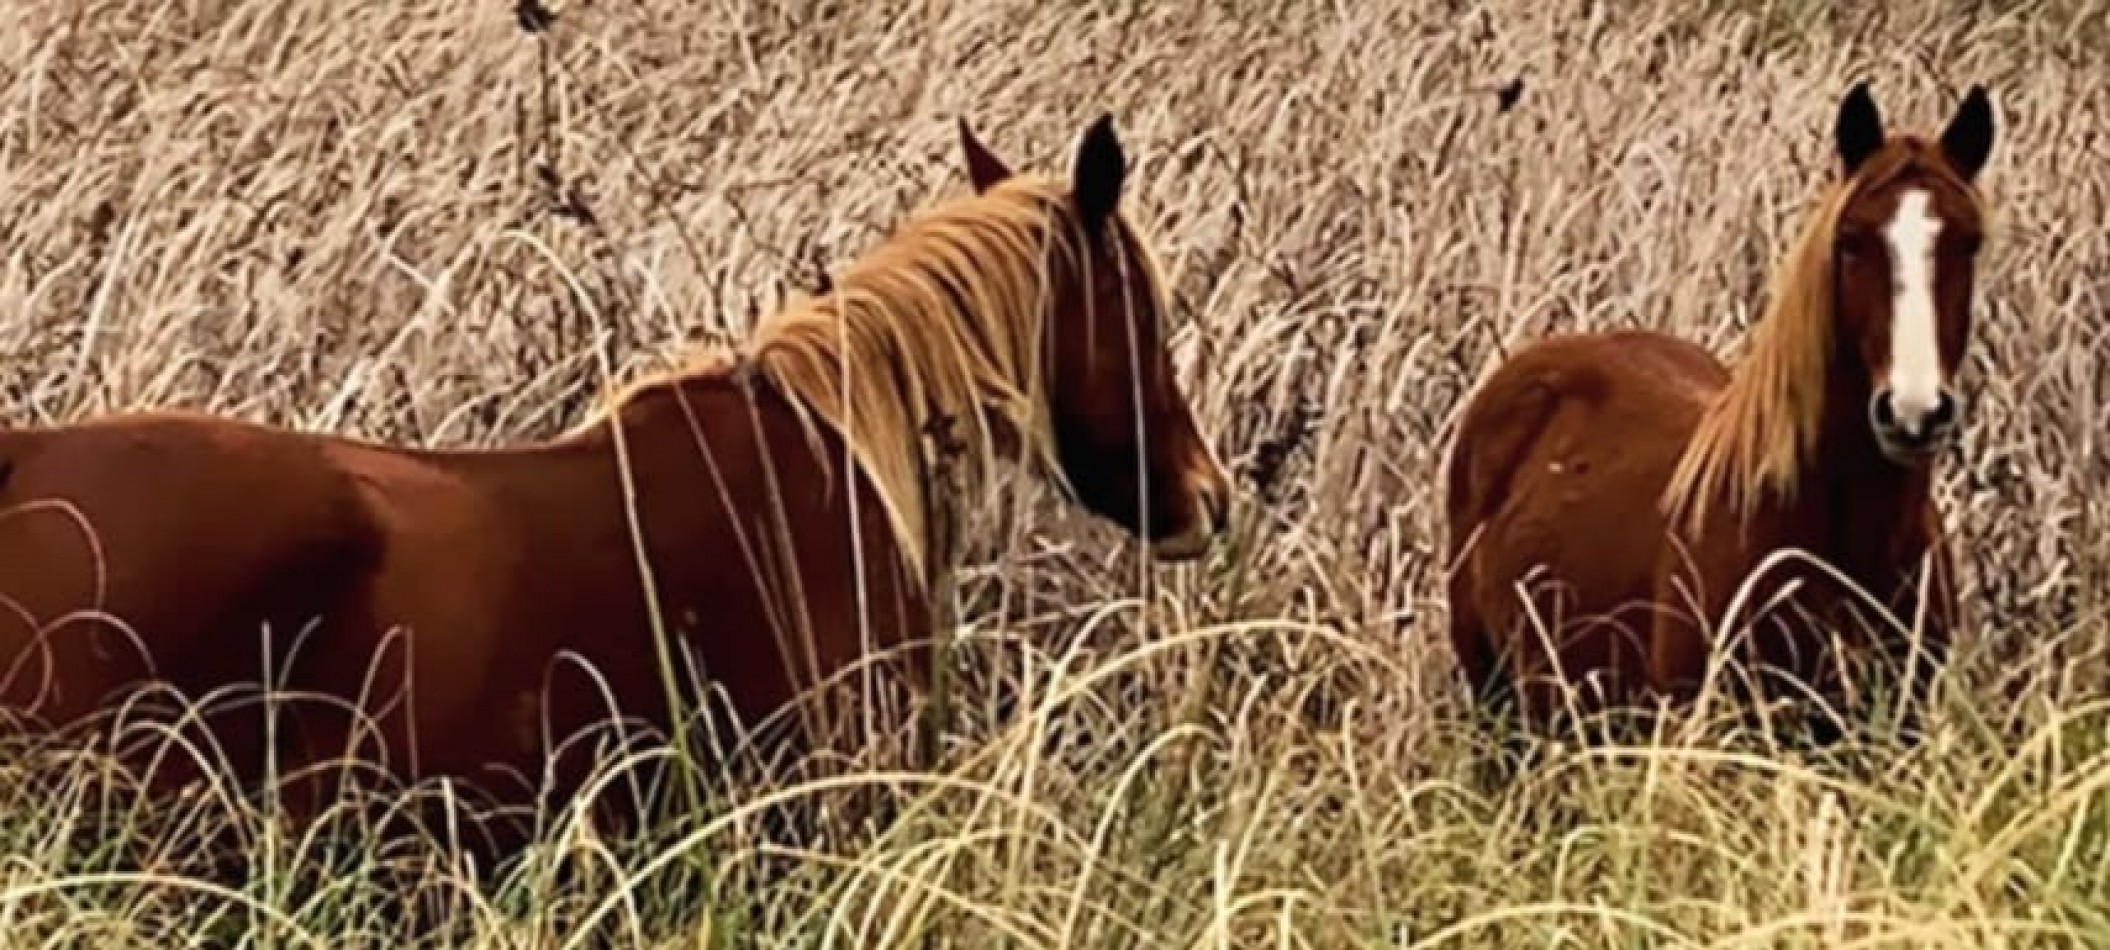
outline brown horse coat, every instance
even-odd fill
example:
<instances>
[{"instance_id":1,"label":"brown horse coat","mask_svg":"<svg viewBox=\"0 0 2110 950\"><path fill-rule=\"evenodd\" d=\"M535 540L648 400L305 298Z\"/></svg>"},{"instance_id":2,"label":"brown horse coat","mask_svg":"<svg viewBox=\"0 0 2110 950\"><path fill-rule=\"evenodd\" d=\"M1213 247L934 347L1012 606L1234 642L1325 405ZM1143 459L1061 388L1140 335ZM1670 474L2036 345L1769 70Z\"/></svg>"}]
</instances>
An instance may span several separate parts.
<instances>
[{"instance_id":1,"label":"brown horse coat","mask_svg":"<svg viewBox=\"0 0 2110 950\"><path fill-rule=\"evenodd\" d=\"M379 752L407 776L451 775L492 785L498 766L536 783L545 730L559 738L610 714L603 691L620 700L624 714L665 725L668 711L611 431L600 426L539 447L479 452L425 452L297 433L189 413L149 413L0 435L0 451L15 464L4 501L41 500L0 523L10 609L2 629L11 664L0 699L55 723L80 721L142 678L162 679L192 700L237 684L272 682L295 694L364 699L360 723L378 728ZM742 543L799 550L819 669L837 669L863 652L852 621L853 577L863 576L874 641L896 645L917 628L921 596L888 557L894 549L881 507L862 478L824 487L794 415L785 397L722 374L639 395L622 408L643 551L670 635L693 646L747 718L768 715L797 691L771 634L787 607L781 581L763 583ZM293 729L278 748L289 768L345 755L354 719L339 707L290 697L282 702ZM255 708L233 708L213 722L215 737L245 776L261 766L264 720ZM730 494L754 501L735 515L696 445L708 445ZM765 457L783 460L781 500L766 503ZM860 573L850 559L851 532L872 555Z\"/></svg>"},{"instance_id":2,"label":"brown horse coat","mask_svg":"<svg viewBox=\"0 0 2110 950\"><path fill-rule=\"evenodd\" d=\"M626 390L604 415L546 444L481 451L420 451L177 412L138 413L0 434L0 701L50 727L90 726L142 683L163 681L192 703L266 680L282 691L281 725L270 735L253 702L211 716L216 740L237 777L254 781L274 755L282 775L341 760L355 731L399 778L455 777L513 803L542 784L545 755L615 710L664 730L671 724L665 660L685 687L695 672L716 681L749 724L861 658L928 636L927 584L952 553L937 522L1003 458L1019 459L1059 478L1086 506L1149 540L1165 558L1197 557L1224 523L1229 483L1192 420L1160 338L1165 296L1146 238L1118 210L1126 160L1106 118L1086 131L1069 182L1012 175L961 125L976 192L921 213L839 277L832 292L775 314L737 355L715 354ZM592 749L564 751L549 788L562 802L589 770ZM325 780L288 799L306 814L339 791ZM180 754L159 767L159 785L187 780L194 771ZM934 419L957 431L942 449L925 435ZM961 480L941 491L931 477L941 460Z\"/></svg>"},{"instance_id":3,"label":"brown horse coat","mask_svg":"<svg viewBox=\"0 0 2110 950\"><path fill-rule=\"evenodd\" d=\"M1765 612L1771 620L1748 630L1757 664L1826 693L1839 682L1834 636L1854 647L1862 627L1848 620L1863 596L1835 582L1833 571L1917 630L1917 638L1886 634L1855 648L1896 655L1917 641L1923 669L1943 656L1956 609L1951 556L1931 490L1933 458L1950 443L1962 413L1949 386L1967 343L1973 259L1985 224L1973 180L1990 151L1992 118L1983 90L1974 90L1939 141L1885 134L1865 87L1856 87L1842 106L1836 135L1844 174L1826 189L1782 270L1750 352L1734 371L1694 344L1647 330L1565 335L1526 346L1485 380L1465 406L1445 474L1452 646L1470 685L1487 702L1507 703L1519 692L1533 717L1657 695L1693 697L1719 641ZM1803 551L1831 569L1792 559L1760 576L1753 573L1784 551ZM1559 685L1592 678L1600 689L1568 694ZM1926 617L1916 612L1922 581L1929 586ZM1725 610L1741 598L1736 618L1722 628Z\"/></svg>"}]
</instances>

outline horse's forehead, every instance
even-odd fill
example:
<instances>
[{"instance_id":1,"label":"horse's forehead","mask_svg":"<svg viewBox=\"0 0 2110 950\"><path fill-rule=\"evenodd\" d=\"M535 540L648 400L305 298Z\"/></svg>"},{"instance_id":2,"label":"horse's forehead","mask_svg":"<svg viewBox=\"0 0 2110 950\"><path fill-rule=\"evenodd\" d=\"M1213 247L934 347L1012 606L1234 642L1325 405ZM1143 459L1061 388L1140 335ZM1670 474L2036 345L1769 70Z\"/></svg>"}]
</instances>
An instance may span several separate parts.
<instances>
[{"instance_id":1,"label":"horse's forehead","mask_svg":"<svg viewBox=\"0 0 2110 950\"><path fill-rule=\"evenodd\" d=\"M1966 187L1943 163L1936 147L1913 138L1891 145L1895 152L1872 179L1870 184L1861 188L1840 214L1842 228L1877 230L1893 220L1905 204L1905 195L1917 193L1926 195L1924 205L1914 203L1933 217L1946 229L1975 229L1978 225L1978 207Z\"/></svg>"}]
</instances>

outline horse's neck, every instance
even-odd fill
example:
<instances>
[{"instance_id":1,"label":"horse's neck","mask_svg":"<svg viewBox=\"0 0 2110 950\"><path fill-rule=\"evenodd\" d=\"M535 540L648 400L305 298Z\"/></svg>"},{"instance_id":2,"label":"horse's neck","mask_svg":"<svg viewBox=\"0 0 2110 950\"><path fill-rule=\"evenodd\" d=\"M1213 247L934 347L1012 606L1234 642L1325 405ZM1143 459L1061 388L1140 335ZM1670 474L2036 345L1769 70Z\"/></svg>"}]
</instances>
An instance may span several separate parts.
<instances>
[{"instance_id":1,"label":"horse's neck","mask_svg":"<svg viewBox=\"0 0 2110 950\"><path fill-rule=\"evenodd\" d=\"M1881 454L1867 420L1865 403L1854 398L1866 388L1844 380L1829 387L1822 428L1795 501L1795 522L1805 526L1810 536L1797 541L1801 546L1824 555L1835 566L1862 583L1885 583L1879 575L1911 564L1899 565L1899 558L1914 558L1929 541L1925 519L1932 492L1931 467L1900 467Z\"/></svg>"}]
</instances>

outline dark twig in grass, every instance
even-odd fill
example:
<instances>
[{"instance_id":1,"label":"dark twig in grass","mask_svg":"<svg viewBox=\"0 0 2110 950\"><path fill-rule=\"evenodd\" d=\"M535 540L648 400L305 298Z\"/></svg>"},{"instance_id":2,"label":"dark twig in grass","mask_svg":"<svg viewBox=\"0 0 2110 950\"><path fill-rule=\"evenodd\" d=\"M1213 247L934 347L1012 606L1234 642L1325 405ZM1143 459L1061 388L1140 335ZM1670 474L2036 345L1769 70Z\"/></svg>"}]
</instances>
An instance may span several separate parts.
<instances>
[{"instance_id":1,"label":"dark twig in grass","mask_svg":"<svg viewBox=\"0 0 2110 950\"><path fill-rule=\"evenodd\" d=\"M1319 415L1319 410L1314 399L1302 395L1290 408L1280 428L1257 445L1248 468L1248 477L1266 503L1273 504L1279 501L1288 461L1307 440Z\"/></svg>"},{"instance_id":2,"label":"dark twig in grass","mask_svg":"<svg viewBox=\"0 0 2110 950\"><path fill-rule=\"evenodd\" d=\"M599 219L590 206L578 182L565 177L563 170L562 139L554 133L554 92L552 55L548 40L549 32L557 16L538 0L516 0L514 10L516 22L521 29L536 40L540 114L537 131L541 156L534 169L536 181L551 214L591 227L598 227Z\"/></svg>"},{"instance_id":3,"label":"dark twig in grass","mask_svg":"<svg viewBox=\"0 0 2110 950\"><path fill-rule=\"evenodd\" d=\"M834 286L832 276L823 257L821 249L816 243L808 247L808 260L813 272L813 292L817 295L825 295L833 292Z\"/></svg>"},{"instance_id":4,"label":"dark twig in grass","mask_svg":"<svg viewBox=\"0 0 2110 950\"><path fill-rule=\"evenodd\" d=\"M591 227L599 225L599 219L589 206L578 180L566 181L554 167L547 163L537 165L537 175L550 201L550 212L559 217L566 218Z\"/></svg>"},{"instance_id":5,"label":"dark twig in grass","mask_svg":"<svg viewBox=\"0 0 2110 950\"><path fill-rule=\"evenodd\" d=\"M1524 91L1524 77L1519 76L1496 90L1497 106L1497 111L1501 113L1507 113L1518 104Z\"/></svg>"},{"instance_id":6,"label":"dark twig in grass","mask_svg":"<svg viewBox=\"0 0 2110 950\"><path fill-rule=\"evenodd\" d=\"M914 751L919 768L940 769L944 744L941 737L953 726L953 649L955 645L957 578L948 570L932 568L928 577L934 653L928 701ZM928 531L927 550L948 560L956 551L959 538L955 507L948 501L957 496L960 488L958 466L969 448L958 432L959 419L949 414L934 414L921 426L929 465L925 486Z\"/></svg>"},{"instance_id":7,"label":"dark twig in grass","mask_svg":"<svg viewBox=\"0 0 2110 950\"><path fill-rule=\"evenodd\" d=\"M544 33L554 24L556 17L554 13L537 0L516 0L514 11L517 23L523 31L531 35L538 35Z\"/></svg>"}]
</instances>

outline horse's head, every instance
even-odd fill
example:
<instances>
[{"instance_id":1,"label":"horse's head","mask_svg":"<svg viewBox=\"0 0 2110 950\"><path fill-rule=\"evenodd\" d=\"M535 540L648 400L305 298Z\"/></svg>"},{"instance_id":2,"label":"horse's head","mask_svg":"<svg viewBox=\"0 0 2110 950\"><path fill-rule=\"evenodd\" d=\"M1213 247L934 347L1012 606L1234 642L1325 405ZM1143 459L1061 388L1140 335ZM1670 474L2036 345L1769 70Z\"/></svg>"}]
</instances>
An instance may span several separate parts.
<instances>
[{"instance_id":1,"label":"horse's head","mask_svg":"<svg viewBox=\"0 0 2110 950\"><path fill-rule=\"evenodd\" d=\"M1174 373L1164 341L1166 294L1147 240L1120 210L1127 161L1109 117L1100 117L1084 134L1073 161L1065 216L1074 227L1052 264L1047 333L1049 417L1062 472L1084 507L1149 540L1159 558L1184 560L1199 556L1227 525L1231 482L1198 428ZM959 129L969 177L977 193L1001 186L1013 172L961 121Z\"/></svg>"},{"instance_id":2,"label":"horse's head","mask_svg":"<svg viewBox=\"0 0 2110 950\"><path fill-rule=\"evenodd\" d=\"M1889 136L1865 83L1856 85L1842 102L1835 125L1835 143L1843 174L1858 180L1838 213L1834 246L1835 312L1843 365L1866 383L1868 421L1881 452L1898 465L1921 465L1948 445L1960 427L1964 407L1954 381L1969 341L1975 267L1986 221L1974 183L1989 157L1995 133L1992 112L1984 87L1974 85L1936 141L1913 135Z\"/></svg>"}]
</instances>

